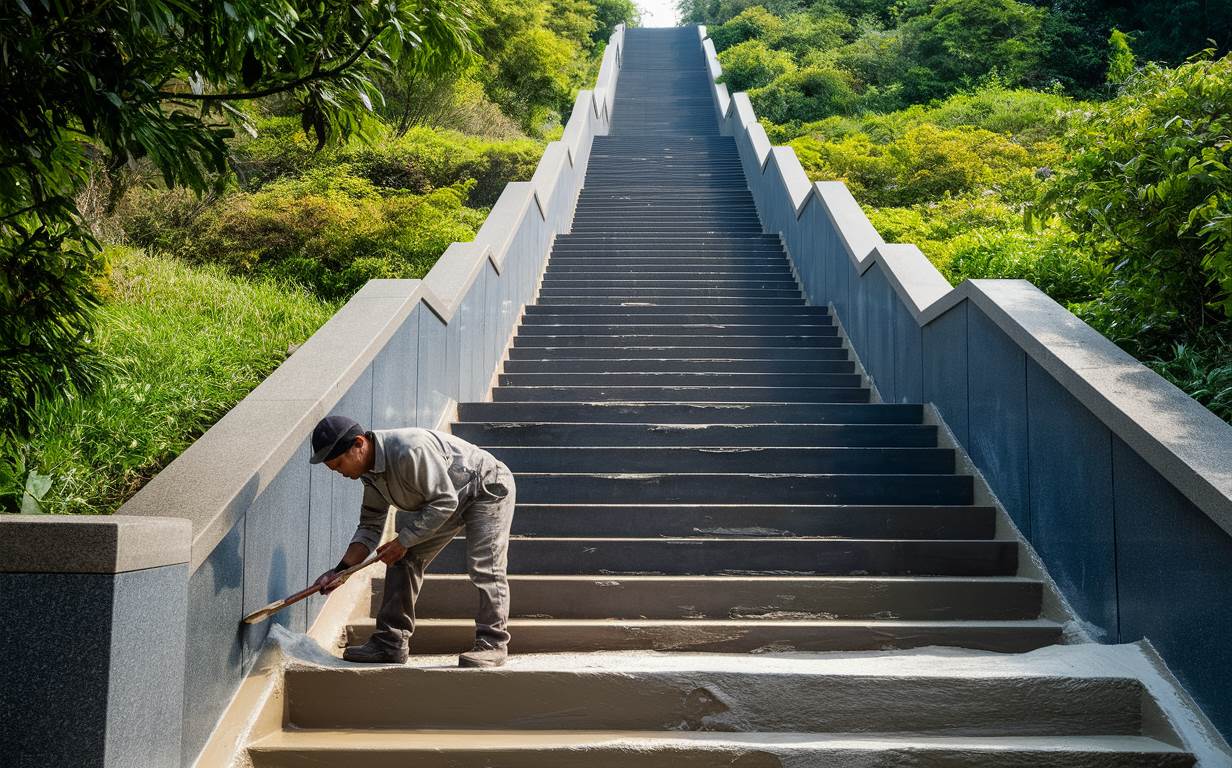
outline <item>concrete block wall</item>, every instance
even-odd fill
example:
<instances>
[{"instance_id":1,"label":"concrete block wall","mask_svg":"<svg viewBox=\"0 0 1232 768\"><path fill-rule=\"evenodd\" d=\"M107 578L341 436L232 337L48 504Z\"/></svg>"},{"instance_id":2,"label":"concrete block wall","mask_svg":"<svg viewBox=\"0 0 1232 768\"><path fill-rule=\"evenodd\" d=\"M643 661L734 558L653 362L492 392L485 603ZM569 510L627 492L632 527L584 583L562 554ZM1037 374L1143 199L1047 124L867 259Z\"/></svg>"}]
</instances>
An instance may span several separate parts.
<instances>
[{"instance_id":1,"label":"concrete block wall","mask_svg":"<svg viewBox=\"0 0 1232 768\"><path fill-rule=\"evenodd\" d=\"M0 619L8 629L0 646L0 752L6 765L63 765L150 768L192 765L276 621L295 632L305 632L322 608L323 598L312 598L257 626L241 625L243 615L296 590L337 561L357 525L361 486L308 462L310 429L325 414L344 413L371 427L437 426L458 402L484 400L524 304L532 303L553 237L569 229L594 135L606 135L625 33L619 28L605 50L596 88L579 93L561 140L548 145L531 181L508 184L472 243L453 243L424 279L370 281L286 362L112 517L91 519L0 516Z\"/></svg>"},{"instance_id":2,"label":"concrete block wall","mask_svg":"<svg viewBox=\"0 0 1232 768\"><path fill-rule=\"evenodd\" d=\"M1027 539L1031 542L1093 638L1103 642L1149 640L1224 736L1232 736L1232 605L1226 598L1232 588L1232 428L1108 341L1025 280L973 280L952 287L915 246L884 243L842 182L810 182L790 147L771 147L747 97L715 83L712 94L722 133L735 138L766 231L780 233L805 293L814 304L831 306L885 402L933 403ZM698 29L712 76L722 72L704 27Z\"/></svg>"}]
</instances>

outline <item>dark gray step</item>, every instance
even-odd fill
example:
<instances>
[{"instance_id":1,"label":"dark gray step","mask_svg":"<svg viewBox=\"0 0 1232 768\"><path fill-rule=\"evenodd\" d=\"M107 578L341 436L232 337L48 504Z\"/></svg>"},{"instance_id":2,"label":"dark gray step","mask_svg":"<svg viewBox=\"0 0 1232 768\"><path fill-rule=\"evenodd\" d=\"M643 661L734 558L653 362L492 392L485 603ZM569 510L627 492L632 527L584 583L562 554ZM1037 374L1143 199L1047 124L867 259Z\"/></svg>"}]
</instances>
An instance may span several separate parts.
<instances>
[{"instance_id":1,"label":"dark gray step","mask_svg":"<svg viewBox=\"0 0 1232 768\"><path fill-rule=\"evenodd\" d=\"M1003 576L1016 574L1018 542L1011 540L893 540L777 538L528 538L512 537L509 544L509 574L555 574L784 575L791 574L880 576L884 575ZM433 573L466 573L466 547L450 545L432 563Z\"/></svg>"},{"instance_id":2,"label":"dark gray step","mask_svg":"<svg viewBox=\"0 0 1232 768\"><path fill-rule=\"evenodd\" d=\"M850 447L932 448L936 446L936 427L931 425L823 424L742 424L738 425L570 423L457 422L452 425L453 432L472 442L487 446L550 446L595 445L655 447L671 446L744 447L792 447L805 448Z\"/></svg>"},{"instance_id":3,"label":"dark gray step","mask_svg":"<svg viewBox=\"0 0 1232 768\"><path fill-rule=\"evenodd\" d=\"M992 539L995 531L995 511L993 507L912 505L908 506L834 505L763 505L732 502L727 504L688 505L654 504L631 505L613 504L517 504L512 530L518 535L560 537L646 537L801 536L870 539Z\"/></svg>"},{"instance_id":4,"label":"dark gray step","mask_svg":"<svg viewBox=\"0 0 1232 768\"><path fill-rule=\"evenodd\" d=\"M729 386L758 387L789 387L793 388L830 387L859 388L863 383L862 376L852 373L729 373L707 372L638 372L588 373L564 372L530 373L500 373L498 386L593 386L598 387L619 386L666 387L672 386L709 387Z\"/></svg>"},{"instance_id":5,"label":"dark gray step","mask_svg":"<svg viewBox=\"0 0 1232 768\"><path fill-rule=\"evenodd\" d=\"M488 421L557 422L573 423L578 422L680 424L896 424L922 425L923 406L916 404L816 404L782 403L739 404L731 403L708 404L700 403L661 404L647 403L596 403L583 401L571 403L462 402L458 407L459 421L472 422Z\"/></svg>"},{"instance_id":6,"label":"dark gray step","mask_svg":"<svg viewBox=\"0 0 1232 768\"><path fill-rule=\"evenodd\" d=\"M712 303L701 304L663 307L640 305L613 308L609 306L595 307L588 305L556 305L552 306L528 305L525 309L525 314L529 317L544 315L556 316L568 314L575 315L607 315L618 313L623 316L652 318L661 315L674 315L683 313L702 315L710 313L727 317L734 316L764 318L763 322L776 322L770 316L792 315L829 316L827 307L807 306L779 306L775 305L763 306L750 305L715 307Z\"/></svg>"},{"instance_id":7,"label":"dark gray step","mask_svg":"<svg viewBox=\"0 0 1232 768\"><path fill-rule=\"evenodd\" d=\"M881 741L910 735L1000 736L1037 734L1045 738L1036 748L1047 749L1064 734L1140 734L1143 685L1131 677L1095 673L1045 674L1007 670L1005 658L973 653L963 667L940 660L934 667L831 661L820 667L815 659L771 669L737 659L697 659L693 667L651 659L637 666L620 659L596 659L596 664L565 665L552 660L521 659L498 672L469 673L437 666L292 665L285 672L286 718L294 733L309 734L315 729L467 728L459 746L474 746L488 728L516 727L546 738L592 729L608 732L595 735L600 742L614 738L620 730L642 730L673 738L742 738L731 730L760 731L752 759L734 759L739 752L712 753L709 760L688 765L771 768L766 752L791 741L759 743L769 733L809 732L809 738L865 733ZM825 766L887 766L948 768L956 763L913 756L913 751L899 747L879 756L876 751ZM999 762L1001 750L982 751L984 762L963 762L962 766L1052 766L1056 763ZM591 750L578 743L556 766L590 766ZM558 638L585 625L546 621L540 626L558 628ZM626 760L636 760L641 750L630 739L620 752ZM701 622L690 625L709 638L720 625ZM511 765L498 759L468 764L487 767ZM469 647L474 628L458 622L470 632L455 649ZM513 654L526 652L515 629ZM814 766L816 762L786 760L782 766ZM381 731L370 730L357 733L375 742ZM528 619L517 626L524 632L538 631ZM312 766L369 764L319 761ZM426 746L439 750L443 744L429 736ZM604 766L635 764L609 760ZM1039 625L1033 622L1022 627L1033 632ZM521 761L518 768L541 764Z\"/></svg>"},{"instance_id":8,"label":"dark gray step","mask_svg":"<svg viewBox=\"0 0 1232 768\"><path fill-rule=\"evenodd\" d=\"M939 505L967 505L973 503L973 480L969 475L817 475L774 473L756 474L633 474L568 474L522 473L517 476L518 499L525 503L580 504L607 503L670 503L699 504L728 503L738 499L760 504L770 500L780 504Z\"/></svg>"},{"instance_id":9,"label":"dark gray step","mask_svg":"<svg viewBox=\"0 0 1232 768\"><path fill-rule=\"evenodd\" d=\"M486 449L515 472L624 473L653 472L708 473L759 472L825 474L947 474L956 471L952 449L936 448L771 447L696 447L674 446L604 447L602 443L587 442L578 444L554 446L487 445Z\"/></svg>"},{"instance_id":10,"label":"dark gray step","mask_svg":"<svg viewBox=\"0 0 1232 768\"><path fill-rule=\"evenodd\" d=\"M1005 576L976 579L941 577L763 577L630 576L614 580L609 577L520 575L511 577L512 618L613 619L768 619L840 620L863 619L898 620L1010 620L1038 618L1043 585L1038 581ZM416 607L417 618L474 618L474 587L466 575L430 575ZM370 613L374 618L381 602L384 579L373 579Z\"/></svg>"},{"instance_id":11,"label":"dark gray step","mask_svg":"<svg viewBox=\"0 0 1232 768\"><path fill-rule=\"evenodd\" d=\"M522 322L520 328L561 326L608 327L613 325L626 326L634 325L689 324L726 325L789 326L829 327L833 325L833 318L825 314L779 314L760 317L748 314L692 313L661 313L656 315L623 313L613 313L599 314L597 309L595 314L549 314L542 312L528 313Z\"/></svg>"},{"instance_id":12,"label":"dark gray step","mask_svg":"<svg viewBox=\"0 0 1232 768\"><path fill-rule=\"evenodd\" d=\"M684 276L708 280L757 279L795 280L786 260L779 264L768 263L754 266L734 266L699 263L683 264L676 262L652 264L597 263L593 261L586 263L561 263L550 266L545 270L545 278L582 279L589 277L601 279L610 279L628 276L646 280L679 279Z\"/></svg>"},{"instance_id":13,"label":"dark gray step","mask_svg":"<svg viewBox=\"0 0 1232 768\"><path fill-rule=\"evenodd\" d=\"M701 299L705 297L758 299L763 298L801 298L800 288L793 286L783 288L705 288L677 287L655 288L644 287L582 288L559 288L545 287L540 290L540 298L590 298L611 298L626 301L636 301L640 299L660 297Z\"/></svg>"},{"instance_id":14,"label":"dark gray step","mask_svg":"<svg viewBox=\"0 0 1232 768\"><path fill-rule=\"evenodd\" d=\"M613 325L587 324L546 324L537 322L521 324L518 329L518 338L527 338L545 336L557 338L579 336L593 337L660 336L721 337L760 337L780 339L838 338L838 328L828 323L794 324L780 324L702 323L654 324L646 323Z\"/></svg>"},{"instance_id":15,"label":"dark gray step","mask_svg":"<svg viewBox=\"0 0 1232 768\"><path fill-rule=\"evenodd\" d=\"M688 360L656 360L638 359L616 360L572 360L564 359L544 360L509 360L504 363L504 372L509 374L606 373L712 373L781 374L854 374L855 362L848 360L794 361L771 361L716 359Z\"/></svg>"},{"instance_id":16,"label":"dark gray step","mask_svg":"<svg viewBox=\"0 0 1232 768\"><path fill-rule=\"evenodd\" d=\"M848 351L841 347L714 347L692 346L597 347L575 346L543 347L534 346L512 346L508 351L510 360L602 359L705 360L717 358L745 361L818 360L848 360Z\"/></svg>"},{"instance_id":17,"label":"dark gray step","mask_svg":"<svg viewBox=\"0 0 1232 768\"><path fill-rule=\"evenodd\" d=\"M706 302L717 311L726 307L771 306L805 306L804 299L799 296L788 298L756 297L704 297L694 295L690 296L644 296L635 298L616 296L589 296L585 297L567 296L540 296L536 303L543 306L584 304L590 307L610 306L629 307L661 307L679 305L695 305L701 302Z\"/></svg>"},{"instance_id":18,"label":"dark gray step","mask_svg":"<svg viewBox=\"0 0 1232 768\"><path fill-rule=\"evenodd\" d=\"M738 348L793 347L836 348L842 347L842 340L836 335L809 334L801 333L793 328L788 332L754 334L747 332L707 333L696 332L686 335L670 335L666 333L579 334L565 335L517 335L513 341L514 347L611 347L620 348L631 347L700 346L723 344L731 351Z\"/></svg>"},{"instance_id":19,"label":"dark gray step","mask_svg":"<svg viewBox=\"0 0 1232 768\"><path fill-rule=\"evenodd\" d=\"M869 390L855 387L748 387L664 386L611 386L498 386L492 390L493 400L499 402L565 401L570 402L711 402L769 403L782 402L809 403L864 403L869 401Z\"/></svg>"},{"instance_id":20,"label":"dark gray step","mask_svg":"<svg viewBox=\"0 0 1232 768\"><path fill-rule=\"evenodd\" d=\"M597 276L570 277L558 276L545 277L541 285L541 291L565 292L572 291L589 292L594 290L639 293L647 291L712 291L753 291L766 290L799 292L799 286L790 274L772 277L768 276L753 278L744 277L721 279L708 279L698 276L687 277L679 276L663 279L644 279L635 277Z\"/></svg>"}]
</instances>

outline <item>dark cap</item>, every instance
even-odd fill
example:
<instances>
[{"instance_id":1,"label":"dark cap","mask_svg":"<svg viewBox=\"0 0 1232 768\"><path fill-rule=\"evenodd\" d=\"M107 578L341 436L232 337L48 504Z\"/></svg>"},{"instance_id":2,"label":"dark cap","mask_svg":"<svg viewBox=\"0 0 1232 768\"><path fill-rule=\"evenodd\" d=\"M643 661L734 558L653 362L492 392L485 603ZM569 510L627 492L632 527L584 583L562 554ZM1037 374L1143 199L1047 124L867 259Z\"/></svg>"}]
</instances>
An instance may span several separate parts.
<instances>
[{"instance_id":1,"label":"dark cap","mask_svg":"<svg viewBox=\"0 0 1232 768\"><path fill-rule=\"evenodd\" d=\"M362 427L353 419L340 415L331 415L319 421L312 433L312 446L313 454L310 459L310 464L318 464L338 457L351 447L356 437L364 433Z\"/></svg>"}]
</instances>

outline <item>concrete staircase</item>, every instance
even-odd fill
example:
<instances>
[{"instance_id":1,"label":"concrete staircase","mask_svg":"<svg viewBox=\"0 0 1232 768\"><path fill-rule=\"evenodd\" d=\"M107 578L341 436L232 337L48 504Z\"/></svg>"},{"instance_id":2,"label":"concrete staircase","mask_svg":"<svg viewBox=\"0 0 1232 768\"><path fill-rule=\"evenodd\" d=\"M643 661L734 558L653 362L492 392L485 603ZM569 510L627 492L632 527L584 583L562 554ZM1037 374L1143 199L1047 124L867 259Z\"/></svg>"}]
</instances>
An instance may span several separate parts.
<instances>
[{"instance_id":1,"label":"concrete staircase","mask_svg":"<svg viewBox=\"0 0 1232 768\"><path fill-rule=\"evenodd\" d=\"M1003 653L972 654L941 670L903 653L871 666L857 657L715 655L711 652L878 651L936 645L1023 653L1059 642L1062 627L1041 617L1042 583L1019 575L1019 542L996 536L996 509L974 504L974 488L918 405L876 404L827 309L805 305L778 237L763 232L731 138L718 136L696 31L629 30L610 136L596 139L572 231L555 242L537 303L528 307L490 402L461 404L453 432L488 448L515 471L519 498L510 553L514 654L570 653L516 658L500 672L401 668L295 668L286 680L286 730L253 744L248 755L257 766L507 766L810 765L1187 766L1194 762L1149 716L1150 700L1136 679L1070 670L1007 669ZM470 645L475 593L463 574L463 549L455 543L437 559L419 606L413 654L453 654ZM615 650L708 652L702 655L572 655ZM347 642L361 642L373 628L371 618L348 627Z\"/></svg>"}]
</instances>

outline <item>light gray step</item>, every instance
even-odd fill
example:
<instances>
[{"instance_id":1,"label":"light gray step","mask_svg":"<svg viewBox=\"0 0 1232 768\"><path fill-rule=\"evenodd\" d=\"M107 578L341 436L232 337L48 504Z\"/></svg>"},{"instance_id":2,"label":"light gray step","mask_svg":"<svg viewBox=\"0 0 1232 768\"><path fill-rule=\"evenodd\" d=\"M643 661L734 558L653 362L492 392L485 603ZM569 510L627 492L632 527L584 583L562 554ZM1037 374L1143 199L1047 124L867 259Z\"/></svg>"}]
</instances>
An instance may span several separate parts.
<instances>
[{"instance_id":1,"label":"light gray step","mask_svg":"<svg viewBox=\"0 0 1232 768\"><path fill-rule=\"evenodd\" d=\"M718 424L764 423L769 424L922 424L923 406L916 404L866 404L730 403L684 403L680 404L561 402L554 403L514 402L459 403L459 420L467 421L596 422L619 423Z\"/></svg>"},{"instance_id":2,"label":"light gray step","mask_svg":"<svg viewBox=\"0 0 1232 768\"><path fill-rule=\"evenodd\" d=\"M889 576L1001 576L1016 574L1018 543L1010 540L884 540L786 537L735 537L731 536L666 538L529 537L513 536L509 545L509 574L779 575L784 574L830 576L872 575ZM432 562L436 573L466 573L465 547L450 545Z\"/></svg>"},{"instance_id":3,"label":"light gray step","mask_svg":"<svg viewBox=\"0 0 1232 768\"><path fill-rule=\"evenodd\" d=\"M945 448L763 447L614 446L608 447L589 443L580 445L537 446L487 445L486 449L515 472L682 472L758 472L836 474L942 474L955 472L954 450Z\"/></svg>"},{"instance_id":4,"label":"light gray step","mask_svg":"<svg viewBox=\"0 0 1232 768\"><path fill-rule=\"evenodd\" d=\"M544 287L540 289L540 296L545 298L560 297L581 298L585 297L608 298L616 298L625 301L637 301L652 297L669 297L703 299L707 297L724 297L754 299L763 298L800 298L800 289L794 286L784 288L698 287L625 287L595 288L573 287L560 288Z\"/></svg>"},{"instance_id":5,"label":"light gray step","mask_svg":"<svg viewBox=\"0 0 1232 768\"><path fill-rule=\"evenodd\" d=\"M707 373L807 374L854 373L854 362L849 360L762 361L757 360L707 359L677 360L622 359L596 360L560 359L554 360L544 358L540 360L511 359L504 363L504 371L511 374L540 373L648 373L652 372Z\"/></svg>"},{"instance_id":6,"label":"light gray step","mask_svg":"<svg viewBox=\"0 0 1232 768\"><path fill-rule=\"evenodd\" d=\"M679 664L670 659L599 656L594 666L519 657L515 631L510 666L497 670L474 671L397 665L328 667L292 666L285 671L287 725L293 728L386 728L475 729L515 727L531 732L560 729L668 731L675 735L702 730L886 734L898 732L939 736L1128 735L1141 733L1141 683L1131 678L1081 673L1006 673L1003 658L993 654L973 655L964 660L925 666L880 655L877 661L763 658L757 662L725 656L699 656ZM522 626L556 626L565 632L573 623L528 620ZM456 621L468 633L462 645L469 647L474 623ZM699 629L716 623L695 623Z\"/></svg>"},{"instance_id":7,"label":"light gray step","mask_svg":"<svg viewBox=\"0 0 1232 768\"><path fill-rule=\"evenodd\" d=\"M403 768L409 765L432 768L571 768L583 764L589 768L696 768L728 765L752 768L777 768L784 765L806 765L815 768L871 768L875 766L944 766L948 768L984 768L992 764L1004 768L1187 768L1194 765L1194 758L1179 748L1142 736L952 737L740 733L571 731L529 733L523 730L497 731L298 731L280 731L259 741L248 750L254 768L317 768L323 765L347 765L359 762L366 768Z\"/></svg>"},{"instance_id":8,"label":"light gray step","mask_svg":"<svg viewBox=\"0 0 1232 768\"><path fill-rule=\"evenodd\" d=\"M715 619L787 618L821 620L883 619L887 620L1021 620L1039 617L1043 584L1038 581L1013 577L971 579L935 577L712 577L519 575L510 578L512 618ZM415 609L418 618L474 619L476 589L465 575L429 575ZM370 616L374 617L381 603L384 579L373 579Z\"/></svg>"},{"instance_id":9,"label":"light gray step","mask_svg":"<svg viewBox=\"0 0 1232 768\"><path fill-rule=\"evenodd\" d=\"M722 504L653 504L625 505L617 503L581 504L517 504L513 526L514 535L537 537L712 537L830 537L865 539L990 539L994 537L995 517L992 506L936 506L786 505L739 503Z\"/></svg>"},{"instance_id":10,"label":"light gray step","mask_svg":"<svg viewBox=\"0 0 1232 768\"><path fill-rule=\"evenodd\" d=\"M453 433L478 445L491 446L571 446L597 445L650 447L677 446L760 448L783 447L814 448L934 448L937 444L937 428L931 425L823 424L795 424L781 425L752 423L733 425L587 423L454 422L451 428Z\"/></svg>"},{"instance_id":11,"label":"light gray step","mask_svg":"<svg viewBox=\"0 0 1232 768\"><path fill-rule=\"evenodd\" d=\"M578 386L498 386L492 390L494 402L602 402L657 402L661 403L706 402L772 403L781 402L808 403L867 403L870 397L870 390L857 387L820 387L728 386L713 387L703 386Z\"/></svg>"},{"instance_id":12,"label":"light gray step","mask_svg":"<svg viewBox=\"0 0 1232 768\"><path fill-rule=\"evenodd\" d=\"M704 279L699 276L662 279L642 279L638 277L606 277L588 276L576 279L552 276L544 279L540 289L595 289L618 288L639 291L645 289L685 288L692 290L705 288L722 289L791 289L797 287L794 278L787 274L774 277L719 279Z\"/></svg>"},{"instance_id":13,"label":"light gray step","mask_svg":"<svg viewBox=\"0 0 1232 768\"><path fill-rule=\"evenodd\" d=\"M861 375L853 373L788 373L722 372L699 371L693 372L614 372L594 373L566 372L558 371L530 373L504 373L499 375L498 385L530 387L541 386L647 386L651 387L684 386L803 387L860 387L863 383Z\"/></svg>"},{"instance_id":14,"label":"light gray step","mask_svg":"<svg viewBox=\"0 0 1232 768\"><path fill-rule=\"evenodd\" d=\"M545 279L581 279L594 278L603 279L628 277L647 280L678 279L685 277L695 277L706 280L755 279L768 278L777 279L794 279L786 260L781 258L778 264L769 263L746 266L714 265L701 260L695 260L691 263L665 262L658 264L627 264L597 263L593 261L585 261L581 263L563 263L549 266L545 272Z\"/></svg>"},{"instance_id":15,"label":"light gray step","mask_svg":"<svg viewBox=\"0 0 1232 768\"><path fill-rule=\"evenodd\" d=\"M586 620L523 619L510 621L511 650L516 653L544 653L641 650L735 653L775 651L843 651L948 646L1012 653L1025 652L1056 643L1061 637L1060 625L1044 620L1000 621L806 621L758 619L742 620ZM457 653L470 647L474 637L474 621L466 619L429 619L418 622L412 642L413 652L427 654ZM374 629L372 621L351 623L347 629L347 644L363 643Z\"/></svg>"},{"instance_id":16,"label":"light gray step","mask_svg":"<svg viewBox=\"0 0 1232 768\"><path fill-rule=\"evenodd\" d=\"M655 474L651 473L577 474L524 473L517 476L519 500L525 503L676 503L695 504L728 503L737 498L755 503L808 504L849 504L882 505L923 504L962 505L973 503L972 477L967 475L879 475L872 477L853 475L755 474Z\"/></svg>"}]
</instances>

